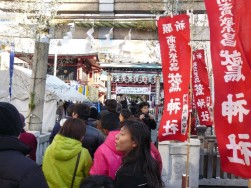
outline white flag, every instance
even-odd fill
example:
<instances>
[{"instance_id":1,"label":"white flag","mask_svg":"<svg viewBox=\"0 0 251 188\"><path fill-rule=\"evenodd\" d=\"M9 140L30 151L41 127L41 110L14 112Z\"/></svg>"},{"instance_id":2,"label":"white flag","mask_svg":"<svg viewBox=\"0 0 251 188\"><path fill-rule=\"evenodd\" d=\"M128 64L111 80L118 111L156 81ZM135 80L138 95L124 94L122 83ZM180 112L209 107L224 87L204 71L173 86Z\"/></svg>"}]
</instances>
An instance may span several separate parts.
<instances>
[{"instance_id":1,"label":"white flag","mask_svg":"<svg viewBox=\"0 0 251 188\"><path fill-rule=\"evenodd\" d=\"M106 38L106 40L110 40L113 35L113 28L111 28L108 34L104 35Z\"/></svg>"},{"instance_id":2,"label":"white flag","mask_svg":"<svg viewBox=\"0 0 251 188\"><path fill-rule=\"evenodd\" d=\"M89 39L94 40L94 38L92 34L94 33L94 28L93 27L86 32L86 33L88 37L87 38L89 37Z\"/></svg>"}]
</instances>

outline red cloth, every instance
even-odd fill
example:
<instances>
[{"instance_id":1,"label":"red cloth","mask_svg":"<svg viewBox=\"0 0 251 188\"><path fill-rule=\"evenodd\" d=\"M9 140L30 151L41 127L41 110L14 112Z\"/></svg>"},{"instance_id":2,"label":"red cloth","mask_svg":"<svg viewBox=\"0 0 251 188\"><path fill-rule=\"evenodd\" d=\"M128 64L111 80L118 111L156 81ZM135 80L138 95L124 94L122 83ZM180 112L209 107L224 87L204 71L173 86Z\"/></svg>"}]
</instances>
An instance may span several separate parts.
<instances>
[{"instance_id":1,"label":"red cloth","mask_svg":"<svg viewBox=\"0 0 251 188\"><path fill-rule=\"evenodd\" d=\"M24 132L20 134L19 140L21 141L30 147L31 151L30 150L29 156L32 160L36 161L36 154L37 144L37 140L35 136L32 133Z\"/></svg>"},{"instance_id":2,"label":"red cloth","mask_svg":"<svg viewBox=\"0 0 251 188\"><path fill-rule=\"evenodd\" d=\"M196 117L190 117L192 118L191 121L191 130L190 134L193 135L197 135L196 124Z\"/></svg>"},{"instance_id":3,"label":"red cloth","mask_svg":"<svg viewBox=\"0 0 251 188\"><path fill-rule=\"evenodd\" d=\"M193 52L192 77L192 83L193 89L192 89L197 111L198 112L198 116L200 123L200 125L212 126L212 121L210 116L210 112L209 110L211 105L211 101L209 83L208 74L205 62L204 50L197 50Z\"/></svg>"},{"instance_id":4,"label":"red cloth","mask_svg":"<svg viewBox=\"0 0 251 188\"><path fill-rule=\"evenodd\" d=\"M162 167L163 167L162 163L162 159L160 154L158 150L155 145L151 142L151 154L153 158L157 161L160 169L160 173L162 171Z\"/></svg>"},{"instance_id":5,"label":"red cloth","mask_svg":"<svg viewBox=\"0 0 251 188\"><path fill-rule=\"evenodd\" d=\"M206 9L208 14L210 30L211 54L212 59L215 90L214 122L216 135L220 156L221 164L223 171L248 179L251 179L251 131L250 127L251 123L251 113L250 109L251 103L251 90L250 86L251 80L251 42L250 38L251 24L251 13L250 15L251 4L251 0L205 0Z\"/></svg>"},{"instance_id":6,"label":"red cloth","mask_svg":"<svg viewBox=\"0 0 251 188\"><path fill-rule=\"evenodd\" d=\"M158 29L160 46L162 63L162 68L164 84L164 108L162 118L160 123L158 137L160 141L170 140L174 140L185 141L187 138L187 134L188 128L187 123L189 115L189 91L190 75L191 53L191 49L189 44L190 38L189 16L184 14L171 17L161 17L158 21Z\"/></svg>"}]
</instances>

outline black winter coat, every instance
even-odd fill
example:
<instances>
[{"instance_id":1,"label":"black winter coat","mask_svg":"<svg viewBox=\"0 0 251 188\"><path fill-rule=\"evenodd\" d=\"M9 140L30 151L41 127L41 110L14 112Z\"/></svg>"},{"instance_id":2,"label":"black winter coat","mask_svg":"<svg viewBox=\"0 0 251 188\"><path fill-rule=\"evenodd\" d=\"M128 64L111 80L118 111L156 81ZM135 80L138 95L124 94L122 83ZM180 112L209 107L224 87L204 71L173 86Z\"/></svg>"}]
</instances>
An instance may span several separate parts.
<instances>
[{"instance_id":1,"label":"black winter coat","mask_svg":"<svg viewBox=\"0 0 251 188\"><path fill-rule=\"evenodd\" d=\"M0 136L0 187L3 188L48 188L48 186L42 171L40 167L33 161L25 156L30 152L30 148L20 141L15 137L4 136Z\"/></svg>"},{"instance_id":2,"label":"black winter coat","mask_svg":"<svg viewBox=\"0 0 251 188\"><path fill-rule=\"evenodd\" d=\"M116 174L115 181L115 187L118 188L147 188L147 180L143 173L142 169L137 169L134 164L130 164L128 165L122 165L119 169Z\"/></svg>"},{"instance_id":3,"label":"black winter coat","mask_svg":"<svg viewBox=\"0 0 251 188\"><path fill-rule=\"evenodd\" d=\"M90 125L88 125L88 122L86 122L87 124L86 128L86 132L82 141L82 146L88 150L92 158L94 158L94 154L97 149L104 141L104 135L99 130L95 128Z\"/></svg>"},{"instance_id":4,"label":"black winter coat","mask_svg":"<svg viewBox=\"0 0 251 188\"><path fill-rule=\"evenodd\" d=\"M59 131L61 127L61 126L59 122L56 122L56 124L54 126L49 139L49 141L51 144L53 140L56 135Z\"/></svg>"},{"instance_id":5,"label":"black winter coat","mask_svg":"<svg viewBox=\"0 0 251 188\"><path fill-rule=\"evenodd\" d=\"M146 116L142 119L143 121L147 126L150 132L152 131L150 130L155 130L157 126L157 125L155 120L150 118L149 114L143 114ZM141 114L142 114L144 113L139 113L135 116L139 118Z\"/></svg>"}]
</instances>

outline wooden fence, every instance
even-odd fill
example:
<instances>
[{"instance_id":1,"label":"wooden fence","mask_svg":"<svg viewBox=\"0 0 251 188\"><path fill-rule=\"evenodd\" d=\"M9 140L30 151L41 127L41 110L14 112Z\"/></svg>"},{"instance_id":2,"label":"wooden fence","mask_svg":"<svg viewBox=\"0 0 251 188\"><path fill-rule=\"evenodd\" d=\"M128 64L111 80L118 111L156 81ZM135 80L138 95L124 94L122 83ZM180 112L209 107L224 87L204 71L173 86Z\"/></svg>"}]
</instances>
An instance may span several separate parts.
<instances>
[{"instance_id":1,"label":"wooden fence","mask_svg":"<svg viewBox=\"0 0 251 188\"><path fill-rule=\"evenodd\" d=\"M218 149L217 142L215 135L205 135L206 129L205 125L197 128L197 136L201 143L200 150L200 160L199 181L199 185L202 186L202 185L209 186L227 186L225 187L231 186L238 187L243 186L247 186L247 180L237 177L232 174L227 173L223 171L222 170L220 166L220 158Z\"/></svg>"}]
</instances>

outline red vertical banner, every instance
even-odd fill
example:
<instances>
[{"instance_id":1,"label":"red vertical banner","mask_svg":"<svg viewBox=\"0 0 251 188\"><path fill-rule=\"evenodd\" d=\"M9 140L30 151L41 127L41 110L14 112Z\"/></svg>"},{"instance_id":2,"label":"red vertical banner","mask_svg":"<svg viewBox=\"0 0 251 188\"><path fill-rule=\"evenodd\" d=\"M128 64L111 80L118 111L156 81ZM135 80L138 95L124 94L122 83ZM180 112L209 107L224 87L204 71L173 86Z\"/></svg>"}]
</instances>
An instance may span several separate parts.
<instances>
[{"instance_id":1,"label":"red vertical banner","mask_svg":"<svg viewBox=\"0 0 251 188\"><path fill-rule=\"evenodd\" d=\"M164 109L162 118L160 122L159 133L158 132L159 141L170 140L174 140L185 141L187 138L187 134L188 126L187 126L189 110L189 93L190 71L191 53L191 49L189 45L190 40L189 15L178 15L171 17L163 17L158 20L158 30L162 62L162 66L164 86Z\"/></svg>"},{"instance_id":2,"label":"red vertical banner","mask_svg":"<svg viewBox=\"0 0 251 188\"><path fill-rule=\"evenodd\" d=\"M214 121L219 150L222 169L226 172L246 178L251 178L251 165L250 161L251 153L251 75L251 70L250 66L251 60L251 44L250 40L251 36L251 13L250 15L251 4L251 0L205 0L206 9L208 14L210 30L211 46L211 51L215 89L215 94Z\"/></svg>"},{"instance_id":3,"label":"red vertical banner","mask_svg":"<svg viewBox=\"0 0 251 188\"><path fill-rule=\"evenodd\" d=\"M211 101L208 74L205 61L204 50L197 50L193 52L192 75L192 82L194 101L198 115L199 120L201 125L211 126L212 124L211 115L210 111Z\"/></svg>"}]
</instances>

